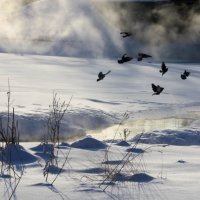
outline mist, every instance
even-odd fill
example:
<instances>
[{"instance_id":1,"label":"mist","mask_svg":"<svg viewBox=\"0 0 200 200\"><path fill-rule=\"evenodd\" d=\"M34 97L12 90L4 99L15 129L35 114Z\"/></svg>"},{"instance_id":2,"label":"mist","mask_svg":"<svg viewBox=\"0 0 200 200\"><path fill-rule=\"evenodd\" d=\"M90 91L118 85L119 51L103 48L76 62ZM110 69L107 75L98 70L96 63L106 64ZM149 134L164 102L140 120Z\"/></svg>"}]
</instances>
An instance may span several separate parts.
<instances>
[{"instance_id":1,"label":"mist","mask_svg":"<svg viewBox=\"0 0 200 200\"><path fill-rule=\"evenodd\" d=\"M153 2L135 2L131 1L123 2L116 1L108 2L96 2L96 6L105 18L109 19L110 25L116 27L121 31L127 31L132 33L132 38L126 39L126 51L134 55L139 51L143 51L153 55L157 59L168 59L172 60L193 62L200 61L199 50L200 52L200 4L199 0L194 1L187 1Z\"/></svg>"},{"instance_id":2,"label":"mist","mask_svg":"<svg viewBox=\"0 0 200 200\"><path fill-rule=\"evenodd\" d=\"M18 1L14 2L10 0L3 0L5 1L0 3L0 8L5 11L0 14L1 27L0 32L0 51L3 52L25 54L23 53L39 54L63 56L90 57L108 57L115 52L120 52L123 47L123 42L119 39L119 35L117 32L113 34L111 29L103 19L90 1L78 0L74 1L64 0L56 0L52 1L48 0L34 1L35 0Z\"/></svg>"},{"instance_id":3,"label":"mist","mask_svg":"<svg viewBox=\"0 0 200 200\"><path fill-rule=\"evenodd\" d=\"M125 53L132 55L134 57L141 51L152 55L155 60L162 60L183 61L196 62L200 61L199 51L200 49L200 6L198 0L193 3L182 3L186 1L158 2L111 1L95 0L91 1L79 0L74 1L64 0L56 0L52 1L48 0L21 0L15 1L7 0L3 0L0 4L1 11L0 16L1 25L0 34L0 52L24 54L33 54L63 56L84 57L100 58L104 57L115 58L120 56ZM132 33L132 37L124 39L120 38L120 31L128 31Z\"/></svg>"}]
</instances>

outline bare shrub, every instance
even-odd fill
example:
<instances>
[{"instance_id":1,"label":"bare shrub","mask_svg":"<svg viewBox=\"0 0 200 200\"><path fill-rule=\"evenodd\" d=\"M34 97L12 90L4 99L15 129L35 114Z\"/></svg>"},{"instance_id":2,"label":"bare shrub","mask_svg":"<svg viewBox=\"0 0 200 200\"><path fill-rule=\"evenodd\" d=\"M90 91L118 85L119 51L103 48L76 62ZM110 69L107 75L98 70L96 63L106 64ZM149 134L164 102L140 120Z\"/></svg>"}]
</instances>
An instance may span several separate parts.
<instances>
[{"instance_id":1,"label":"bare shrub","mask_svg":"<svg viewBox=\"0 0 200 200\"><path fill-rule=\"evenodd\" d=\"M72 97L70 99L68 103L67 103L59 98L58 99L57 93L53 93L53 98L52 103L53 104L49 105L49 111L47 119L47 126L48 130L47 134L45 138L45 142L46 144L51 143L50 155L50 159L46 160L46 162L45 166L43 170L44 177L46 178L46 181L48 181L49 171L50 173L50 168L55 167L59 168L58 169L57 175L56 177L57 179L58 174L60 174L67 160L68 156L67 154L66 159L64 162L64 164L60 169L58 163L58 159L60 140L60 131L63 118L70 104ZM55 180L51 183L53 184L54 183L56 179L54 179Z\"/></svg>"}]
</instances>

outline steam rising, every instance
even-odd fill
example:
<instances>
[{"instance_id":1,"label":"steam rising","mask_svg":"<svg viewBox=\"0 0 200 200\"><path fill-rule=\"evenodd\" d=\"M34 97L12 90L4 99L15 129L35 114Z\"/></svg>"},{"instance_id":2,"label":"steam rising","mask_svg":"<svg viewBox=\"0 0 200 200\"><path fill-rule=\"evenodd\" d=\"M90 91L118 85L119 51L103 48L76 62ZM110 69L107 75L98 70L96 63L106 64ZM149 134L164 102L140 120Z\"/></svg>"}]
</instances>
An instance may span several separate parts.
<instances>
[{"instance_id":1,"label":"steam rising","mask_svg":"<svg viewBox=\"0 0 200 200\"><path fill-rule=\"evenodd\" d=\"M50 55L73 56L86 57L84 56L97 57L108 56L109 52L118 51L123 46L121 41L119 39L118 33L114 34L111 33L112 29L107 25L89 1L79 0L74 1L64 0L55 0L53 1L49 0L33 1L33 3L27 3L25 4L21 1L9 1L4 0L4 2L0 3L0 6L4 12L0 14L1 27L0 32L0 47L2 51L7 52L27 53L46 54Z\"/></svg>"},{"instance_id":2,"label":"steam rising","mask_svg":"<svg viewBox=\"0 0 200 200\"><path fill-rule=\"evenodd\" d=\"M179 5L167 2L156 2L158 3L142 2L138 3L134 2L104 1L77 0L73 1L67 0L18 0L14 1L10 0L1 0L0 7L3 12L0 13L0 20L1 24L0 35L0 51L5 52L28 53L67 56L90 57L116 57L124 53L128 53L134 55L141 51L151 54L157 59L170 59L196 61L200 60L199 52L200 48L200 4L197 0L195 4L186 4L179 1ZM120 38L119 31L131 31L134 35L130 38L124 40Z\"/></svg>"},{"instance_id":3,"label":"steam rising","mask_svg":"<svg viewBox=\"0 0 200 200\"><path fill-rule=\"evenodd\" d=\"M103 14L114 26L119 28L122 31L129 31L133 33L132 41L133 40L132 48L128 48L131 53L136 53L138 49L153 54L157 58L163 58L187 60L189 61L200 60L199 52L200 48L200 3L198 0L191 3L183 3L187 1L159 2L122 2L100 2L97 6Z\"/></svg>"}]
</instances>

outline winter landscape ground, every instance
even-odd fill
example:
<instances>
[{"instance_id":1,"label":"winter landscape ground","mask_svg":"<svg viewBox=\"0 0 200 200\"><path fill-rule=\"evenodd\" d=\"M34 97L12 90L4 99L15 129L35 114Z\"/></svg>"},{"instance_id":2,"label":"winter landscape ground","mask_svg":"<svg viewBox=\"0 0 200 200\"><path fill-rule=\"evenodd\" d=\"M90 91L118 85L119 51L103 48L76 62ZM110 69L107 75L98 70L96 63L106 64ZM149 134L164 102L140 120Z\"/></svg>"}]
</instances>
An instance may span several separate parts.
<instances>
[{"instance_id":1,"label":"winter landscape ground","mask_svg":"<svg viewBox=\"0 0 200 200\"><path fill-rule=\"evenodd\" d=\"M57 0L51 4L46 0L35 2L27 5L14 12L15 20L13 29L6 17L11 18L7 9L5 13L0 15L4 28L1 34L0 73L0 110L1 114L0 127L0 199L32 200L53 199L82 200L102 199L172 200L194 200L199 198L200 194L199 186L200 182L200 90L199 86L200 72L200 63L180 60L164 60L169 70L163 77L159 71L163 60L159 57L158 52L148 52L150 48L144 53L154 53L153 57L139 62L135 58L129 62L119 65L116 59L121 58L128 44L136 44L132 40L120 38L120 30L112 29L94 9L89 3L81 0L78 4L62 0ZM165 90L159 95L153 95L151 83L162 86ZM105 73L111 71L103 80L96 82L99 71ZM187 69L191 75L185 80L181 80L181 74ZM56 11L60 15L54 15L51 25L46 26L49 18ZM27 26L31 21L33 26ZM66 7L68 12L63 12Z\"/></svg>"}]
</instances>

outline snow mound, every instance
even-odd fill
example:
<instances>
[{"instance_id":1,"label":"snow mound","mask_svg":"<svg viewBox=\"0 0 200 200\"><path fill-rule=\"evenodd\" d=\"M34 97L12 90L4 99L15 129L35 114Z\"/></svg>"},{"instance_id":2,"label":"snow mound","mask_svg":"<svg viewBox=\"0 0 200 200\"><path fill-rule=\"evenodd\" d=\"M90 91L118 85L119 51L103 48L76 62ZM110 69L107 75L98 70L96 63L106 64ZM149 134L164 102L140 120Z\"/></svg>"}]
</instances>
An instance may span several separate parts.
<instances>
[{"instance_id":1,"label":"snow mound","mask_svg":"<svg viewBox=\"0 0 200 200\"><path fill-rule=\"evenodd\" d=\"M38 159L35 156L27 152L23 147L19 145L10 144L6 146L4 152L0 154L0 158L2 161L2 159L7 163L11 163L12 165L19 164L27 164L35 162Z\"/></svg>"},{"instance_id":2,"label":"snow mound","mask_svg":"<svg viewBox=\"0 0 200 200\"><path fill-rule=\"evenodd\" d=\"M124 141L121 141L115 145L122 146L126 147L131 145L127 142L123 140Z\"/></svg>"},{"instance_id":3,"label":"snow mound","mask_svg":"<svg viewBox=\"0 0 200 200\"><path fill-rule=\"evenodd\" d=\"M153 180L155 178L145 173L138 173L136 174L135 174L131 176L127 177L128 182L129 181L136 182L149 182Z\"/></svg>"},{"instance_id":4,"label":"snow mound","mask_svg":"<svg viewBox=\"0 0 200 200\"><path fill-rule=\"evenodd\" d=\"M139 173L132 175L127 175L119 173L115 175L115 181L125 182L129 181L127 182L132 182L145 183L149 182L155 179L154 178L154 177L151 176L145 173Z\"/></svg>"},{"instance_id":5,"label":"snow mound","mask_svg":"<svg viewBox=\"0 0 200 200\"><path fill-rule=\"evenodd\" d=\"M127 152L138 153L144 153L146 151L140 148L130 148L126 150Z\"/></svg>"},{"instance_id":6,"label":"snow mound","mask_svg":"<svg viewBox=\"0 0 200 200\"><path fill-rule=\"evenodd\" d=\"M48 144L42 143L30 149L35 152L36 152L35 155L40 157L45 160L49 160L51 157L51 152L53 148L53 145L52 144Z\"/></svg>"},{"instance_id":7,"label":"snow mound","mask_svg":"<svg viewBox=\"0 0 200 200\"><path fill-rule=\"evenodd\" d=\"M89 137L82 139L71 144L71 147L83 149L91 149L95 150L102 149L106 148L107 145L100 141L90 137Z\"/></svg>"},{"instance_id":8,"label":"snow mound","mask_svg":"<svg viewBox=\"0 0 200 200\"><path fill-rule=\"evenodd\" d=\"M51 150L53 147L53 145L52 144L48 144L42 143L40 144L35 147L31 148L32 151L39 152L51 152Z\"/></svg>"},{"instance_id":9,"label":"snow mound","mask_svg":"<svg viewBox=\"0 0 200 200\"><path fill-rule=\"evenodd\" d=\"M133 141L137 141L139 137L141 143L152 144L165 144L181 146L198 145L200 145L200 131L191 129L192 130L169 130L157 131L141 134L136 136L133 140Z\"/></svg>"}]
</instances>

